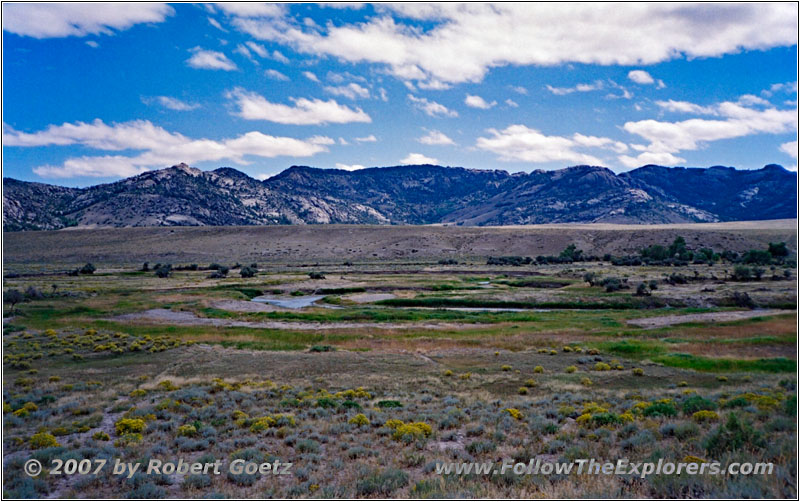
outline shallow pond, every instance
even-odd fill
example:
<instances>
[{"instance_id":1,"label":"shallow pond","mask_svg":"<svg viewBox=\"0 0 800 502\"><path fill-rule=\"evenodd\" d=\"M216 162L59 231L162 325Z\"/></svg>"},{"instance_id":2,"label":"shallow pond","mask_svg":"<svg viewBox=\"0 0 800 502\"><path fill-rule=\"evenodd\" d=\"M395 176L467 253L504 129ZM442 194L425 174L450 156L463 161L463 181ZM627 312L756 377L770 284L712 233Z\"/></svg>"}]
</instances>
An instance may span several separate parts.
<instances>
[{"instance_id":1,"label":"shallow pond","mask_svg":"<svg viewBox=\"0 0 800 502\"><path fill-rule=\"evenodd\" d=\"M260 296L254 297L251 301L271 304L282 308L295 309L299 309L313 305L318 300L324 297L320 295L316 296L312 295L308 296L285 298L279 298L268 296Z\"/></svg>"}]
</instances>

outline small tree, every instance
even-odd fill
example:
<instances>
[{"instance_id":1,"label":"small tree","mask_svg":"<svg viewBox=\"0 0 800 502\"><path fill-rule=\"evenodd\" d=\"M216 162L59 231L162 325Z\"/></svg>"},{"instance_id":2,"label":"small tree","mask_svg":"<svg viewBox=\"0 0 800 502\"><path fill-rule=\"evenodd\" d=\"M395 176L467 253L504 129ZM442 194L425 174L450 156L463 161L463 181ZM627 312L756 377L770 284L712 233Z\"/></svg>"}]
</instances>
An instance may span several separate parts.
<instances>
[{"instance_id":1,"label":"small tree","mask_svg":"<svg viewBox=\"0 0 800 502\"><path fill-rule=\"evenodd\" d=\"M309 275L310 279L319 280L325 279L325 275L323 273L319 272L311 272L307 275Z\"/></svg>"},{"instance_id":2,"label":"small tree","mask_svg":"<svg viewBox=\"0 0 800 502\"><path fill-rule=\"evenodd\" d=\"M160 278L166 278L170 276L172 271L172 267L171 264L166 264L162 265L158 264L160 265L154 269L156 276Z\"/></svg>"},{"instance_id":3,"label":"small tree","mask_svg":"<svg viewBox=\"0 0 800 502\"><path fill-rule=\"evenodd\" d=\"M3 296L4 302L10 304L11 308L10 312L13 313L16 305L26 299L23 293L16 289L12 289L5 292Z\"/></svg>"},{"instance_id":4,"label":"small tree","mask_svg":"<svg viewBox=\"0 0 800 502\"><path fill-rule=\"evenodd\" d=\"M250 278L255 276L256 274L256 270L250 267L246 266L241 268L240 273L241 277L244 278Z\"/></svg>"},{"instance_id":5,"label":"small tree","mask_svg":"<svg viewBox=\"0 0 800 502\"><path fill-rule=\"evenodd\" d=\"M92 274L96 271L96 267L92 264L90 263L86 263L83 267L79 269L79 273L82 274L88 275Z\"/></svg>"},{"instance_id":6,"label":"small tree","mask_svg":"<svg viewBox=\"0 0 800 502\"><path fill-rule=\"evenodd\" d=\"M149 266L149 262L145 262L140 270L140 271L145 272L149 271L150 270Z\"/></svg>"}]
</instances>

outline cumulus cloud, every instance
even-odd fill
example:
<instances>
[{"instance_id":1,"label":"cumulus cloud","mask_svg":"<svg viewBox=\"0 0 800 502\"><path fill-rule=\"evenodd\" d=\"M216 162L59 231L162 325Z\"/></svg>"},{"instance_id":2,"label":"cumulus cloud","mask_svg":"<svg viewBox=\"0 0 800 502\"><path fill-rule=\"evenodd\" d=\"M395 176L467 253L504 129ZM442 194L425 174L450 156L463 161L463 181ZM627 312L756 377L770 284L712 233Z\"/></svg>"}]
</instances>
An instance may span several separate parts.
<instances>
[{"instance_id":1,"label":"cumulus cloud","mask_svg":"<svg viewBox=\"0 0 800 502\"><path fill-rule=\"evenodd\" d=\"M399 162L402 165L421 165L428 164L435 165L439 162L437 159L429 157L419 153L411 153Z\"/></svg>"},{"instance_id":2,"label":"cumulus cloud","mask_svg":"<svg viewBox=\"0 0 800 502\"><path fill-rule=\"evenodd\" d=\"M361 143L366 143L377 142L377 138L373 135L372 134L365 137L359 137L355 138L355 141Z\"/></svg>"},{"instance_id":3,"label":"cumulus cloud","mask_svg":"<svg viewBox=\"0 0 800 502\"><path fill-rule=\"evenodd\" d=\"M188 65L194 68L203 69L231 71L238 69L235 63L230 60L225 54L217 51L203 49L198 46L190 50L194 53L187 61Z\"/></svg>"},{"instance_id":4,"label":"cumulus cloud","mask_svg":"<svg viewBox=\"0 0 800 502\"><path fill-rule=\"evenodd\" d=\"M506 99L505 101L506 105L510 107L515 108L519 107L519 104L511 99Z\"/></svg>"},{"instance_id":5,"label":"cumulus cloud","mask_svg":"<svg viewBox=\"0 0 800 502\"><path fill-rule=\"evenodd\" d=\"M240 88L236 88L226 93L226 97L234 101L239 108L235 115L248 120L264 120L284 124L307 125L315 125L331 123L371 122L371 118L360 108L352 108L338 103L333 99L325 101L319 99L291 98L293 105L270 102L262 96Z\"/></svg>"},{"instance_id":6,"label":"cumulus cloud","mask_svg":"<svg viewBox=\"0 0 800 502\"><path fill-rule=\"evenodd\" d=\"M623 144L607 138L601 138L577 134L572 137L548 136L535 129L530 128L524 125L512 125L502 130L488 129L490 137L479 137L475 143L478 149L495 153L501 161L517 161L535 163L543 163L556 161L585 164L602 165L601 161L597 157L575 150L582 147L592 147L607 148L619 150Z\"/></svg>"},{"instance_id":7,"label":"cumulus cloud","mask_svg":"<svg viewBox=\"0 0 800 502\"><path fill-rule=\"evenodd\" d=\"M414 107L432 117L457 117L458 113L437 102L429 100L425 98L420 98L410 94L409 93L408 98L412 103Z\"/></svg>"},{"instance_id":8,"label":"cumulus cloud","mask_svg":"<svg viewBox=\"0 0 800 502\"><path fill-rule=\"evenodd\" d=\"M669 102L665 105L658 104L668 109L713 115L720 117L713 119L694 118L677 122L658 121L651 119L626 123L623 127L627 132L637 135L649 141L648 152L655 153L675 153L686 150L697 150L707 143L719 140L736 138L761 133L777 134L797 130L797 110L779 110L775 108L753 109L734 102L725 102L709 107L704 107L684 102Z\"/></svg>"},{"instance_id":9,"label":"cumulus cloud","mask_svg":"<svg viewBox=\"0 0 800 502\"><path fill-rule=\"evenodd\" d=\"M6 3L2 7L2 22L3 30L14 34L41 39L74 36L81 37L92 34L112 34L116 31L125 30L139 23L159 23L164 21L166 17L173 14L174 10L167 4L151 3Z\"/></svg>"},{"instance_id":10,"label":"cumulus cloud","mask_svg":"<svg viewBox=\"0 0 800 502\"><path fill-rule=\"evenodd\" d=\"M798 157L798 141L793 141L784 143L780 146L780 150L795 159L799 158Z\"/></svg>"},{"instance_id":11,"label":"cumulus cloud","mask_svg":"<svg viewBox=\"0 0 800 502\"><path fill-rule=\"evenodd\" d=\"M669 166L676 166L686 161L685 159L666 152L645 152L635 157L625 155L618 156L619 161L626 167L631 168L635 168L650 164Z\"/></svg>"},{"instance_id":12,"label":"cumulus cloud","mask_svg":"<svg viewBox=\"0 0 800 502\"><path fill-rule=\"evenodd\" d=\"M647 71L641 70L633 70L628 73L628 78L637 84L648 85L656 83L651 75Z\"/></svg>"},{"instance_id":13,"label":"cumulus cloud","mask_svg":"<svg viewBox=\"0 0 800 502\"><path fill-rule=\"evenodd\" d=\"M648 65L683 57L710 57L750 50L761 50L779 46L791 46L797 44L797 9L790 3L749 4L665 3L652 2L630 5L623 9L612 3L505 3L501 4L445 3L420 5L386 4L377 8L378 14L364 22L332 23L326 26L307 26L291 17L265 20L242 15L232 21L237 28L259 39L285 44L300 52L320 56L329 56L353 63L369 62L384 65L391 74L402 80L444 84L481 81L489 68L511 65L530 65L551 66L567 63L610 65ZM419 21L430 22L431 28L419 29ZM631 44L631 39L647 42ZM666 33L670 36L652 36Z\"/></svg>"},{"instance_id":14,"label":"cumulus cloud","mask_svg":"<svg viewBox=\"0 0 800 502\"><path fill-rule=\"evenodd\" d=\"M328 86L324 87L325 91L332 94L345 97L352 100L360 98L364 99L369 98L370 94L369 89L366 88L356 83L352 83L342 86Z\"/></svg>"},{"instance_id":15,"label":"cumulus cloud","mask_svg":"<svg viewBox=\"0 0 800 502\"><path fill-rule=\"evenodd\" d=\"M421 137L416 140L422 144L431 145L455 145L455 142L449 137L443 133L437 130L431 130L426 135Z\"/></svg>"},{"instance_id":16,"label":"cumulus cloud","mask_svg":"<svg viewBox=\"0 0 800 502\"><path fill-rule=\"evenodd\" d=\"M131 176L150 169L164 167L182 162L193 163L204 161L229 160L238 164L247 164L247 156L270 158L279 156L306 157L328 150L326 146L333 143L332 139L322 136L301 139L271 136L253 130L236 137L222 140L194 139L175 132L170 132L145 120L109 124L97 119L90 123L81 122L52 125L41 131L30 133L18 131L5 124L3 126L3 140L5 145L11 147L27 147L79 145L92 149L113 152L135 150L141 152L131 156L120 154L76 157L67 159L61 166L45 165L34 168L36 175L49 178Z\"/></svg>"},{"instance_id":17,"label":"cumulus cloud","mask_svg":"<svg viewBox=\"0 0 800 502\"><path fill-rule=\"evenodd\" d=\"M496 105L497 101L487 102L480 96L476 95L471 95L467 94L464 103L468 106L475 108L484 109L489 109Z\"/></svg>"}]
</instances>

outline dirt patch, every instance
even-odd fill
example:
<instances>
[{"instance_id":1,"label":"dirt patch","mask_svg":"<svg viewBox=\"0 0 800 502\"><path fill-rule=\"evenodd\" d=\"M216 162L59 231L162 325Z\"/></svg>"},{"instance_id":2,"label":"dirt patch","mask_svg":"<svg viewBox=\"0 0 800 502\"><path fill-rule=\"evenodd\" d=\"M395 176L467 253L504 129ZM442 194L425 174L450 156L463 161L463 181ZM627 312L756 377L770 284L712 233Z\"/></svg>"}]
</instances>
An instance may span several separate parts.
<instances>
[{"instance_id":1,"label":"dirt patch","mask_svg":"<svg viewBox=\"0 0 800 502\"><path fill-rule=\"evenodd\" d=\"M385 293L387 294L373 293L363 293L359 294L356 294L344 297L345 298L359 304L377 302L377 301L395 298L395 294Z\"/></svg>"},{"instance_id":2,"label":"dirt patch","mask_svg":"<svg viewBox=\"0 0 800 502\"><path fill-rule=\"evenodd\" d=\"M284 310L269 304L250 301L236 300L225 300L221 301L216 301L211 303L211 307L222 310L234 312L244 312L248 313L253 312L271 312Z\"/></svg>"},{"instance_id":3,"label":"dirt patch","mask_svg":"<svg viewBox=\"0 0 800 502\"><path fill-rule=\"evenodd\" d=\"M707 322L711 323L743 320L749 318L785 314L788 312L784 310L770 309L768 310L734 311L728 312L715 312L680 315L672 315L629 320L628 324L650 329L659 328L679 324L697 322Z\"/></svg>"}]
</instances>

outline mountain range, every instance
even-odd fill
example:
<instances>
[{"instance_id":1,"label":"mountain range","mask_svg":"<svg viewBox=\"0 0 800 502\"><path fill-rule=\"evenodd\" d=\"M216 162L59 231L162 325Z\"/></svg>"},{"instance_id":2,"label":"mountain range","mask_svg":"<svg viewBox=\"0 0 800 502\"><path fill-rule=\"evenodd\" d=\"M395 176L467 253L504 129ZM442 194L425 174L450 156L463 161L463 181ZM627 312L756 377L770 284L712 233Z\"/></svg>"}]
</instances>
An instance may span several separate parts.
<instances>
[{"instance_id":1,"label":"mountain range","mask_svg":"<svg viewBox=\"0 0 800 502\"><path fill-rule=\"evenodd\" d=\"M143 226L321 224L408 224L509 225L553 223L670 223L781 219L797 217L797 174L772 163L759 170L739 170L730 167L676 168L648 165L619 175L604 167L576 166L559 170L512 174L502 170L482 170L426 165L373 168L351 171L294 166L262 182L227 166L207 172L183 164L148 172L111 183L81 188L74 188L3 178L3 227L5 231L58 229L68 227L139 227Z\"/></svg>"}]
</instances>

